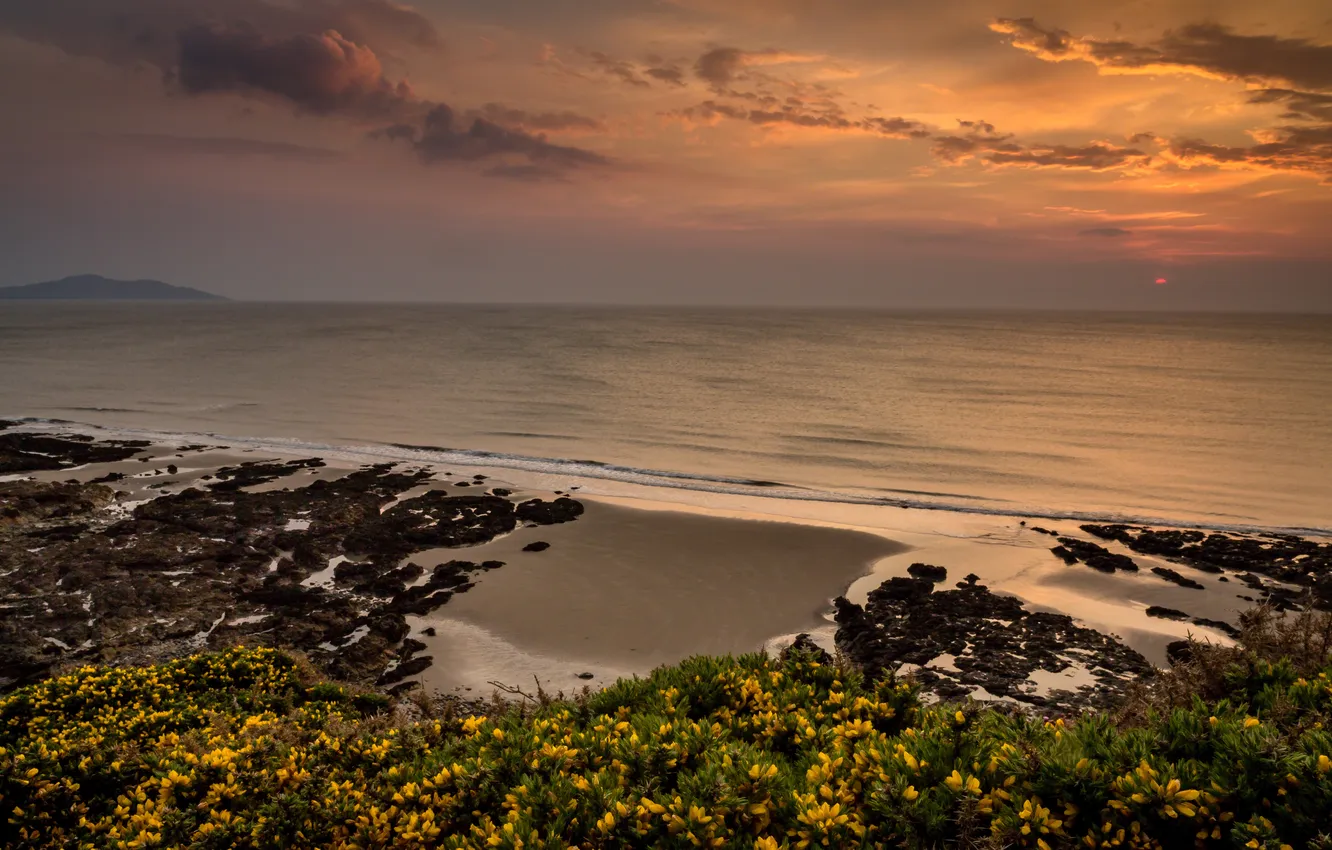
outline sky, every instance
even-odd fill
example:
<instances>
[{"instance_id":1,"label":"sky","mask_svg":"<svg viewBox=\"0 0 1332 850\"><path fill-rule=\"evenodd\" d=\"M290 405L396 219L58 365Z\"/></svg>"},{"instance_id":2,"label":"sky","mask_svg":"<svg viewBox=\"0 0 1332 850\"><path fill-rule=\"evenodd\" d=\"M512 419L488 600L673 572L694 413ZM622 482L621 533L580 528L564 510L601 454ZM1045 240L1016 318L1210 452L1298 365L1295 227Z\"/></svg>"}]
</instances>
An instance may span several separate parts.
<instances>
[{"instance_id":1,"label":"sky","mask_svg":"<svg viewBox=\"0 0 1332 850\"><path fill-rule=\"evenodd\" d=\"M0 224L0 286L86 273L158 279L245 299L736 304L846 306L1332 311L1332 9L1322 0L1245 0L934 0L417 0L412 6L384 0L0 0Z\"/></svg>"}]
</instances>

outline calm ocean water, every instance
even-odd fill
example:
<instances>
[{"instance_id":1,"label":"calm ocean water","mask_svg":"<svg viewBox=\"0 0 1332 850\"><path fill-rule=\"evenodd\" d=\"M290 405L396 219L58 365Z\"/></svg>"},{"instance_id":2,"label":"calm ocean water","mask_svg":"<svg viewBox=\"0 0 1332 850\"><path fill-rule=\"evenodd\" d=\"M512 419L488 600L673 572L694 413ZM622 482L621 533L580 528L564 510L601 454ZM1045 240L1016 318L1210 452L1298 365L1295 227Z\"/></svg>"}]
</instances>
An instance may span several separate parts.
<instances>
[{"instance_id":1,"label":"calm ocean water","mask_svg":"<svg viewBox=\"0 0 1332 850\"><path fill-rule=\"evenodd\" d=\"M1206 524L1325 529L1332 527L1332 317L989 313L985 314L349 305L11 303L0 306L0 416L54 418L125 428L338 445L406 444L514 455L505 462L708 489L765 490L750 481L782 484L773 493L831 499L883 499L964 509L1158 518ZM612 466L560 466L571 459Z\"/></svg>"}]
</instances>

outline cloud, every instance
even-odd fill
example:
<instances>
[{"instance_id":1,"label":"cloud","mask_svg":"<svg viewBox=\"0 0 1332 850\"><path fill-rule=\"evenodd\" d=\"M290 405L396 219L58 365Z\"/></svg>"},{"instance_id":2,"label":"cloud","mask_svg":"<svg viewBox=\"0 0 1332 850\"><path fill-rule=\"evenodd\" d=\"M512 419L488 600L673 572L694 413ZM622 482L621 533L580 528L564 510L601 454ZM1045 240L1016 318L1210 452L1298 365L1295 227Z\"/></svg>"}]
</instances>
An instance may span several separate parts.
<instances>
[{"instance_id":1,"label":"cloud","mask_svg":"<svg viewBox=\"0 0 1332 850\"><path fill-rule=\"evenodd\" d=\"M199 25L180 32L176 79L183 90L190 94L221 92L261 93L284 99L302 110L323 114L343 112L369 118L385 118L401 112L414 100L409 84L387 80L374 50L349 40L333 29L319 34L300 34L278 39L268 37L249 26L222 27Z\"/></svg>"},{"instance_id":2,"label":"cloud","mask_svg":"<svg viewBox=\"0 0 1332 850\"><path fill-rule=\"evenodd\" d=\"M551 144L538 131L600 130L600 121L570 112L526 112L491 103L460 121L449 106L417 97L407 82L387 77L378 50L406 46L436 48L443 42L432 23L412 8L385 0L294 0L287 5L261 0L44 0L37 4L0 2L0 28L34 41L53 45L73 55L96 57L114 64L157 67L171 86L192 97L224 93L285 103L304 113L341 117L372 128L370 137L411 144L424 162L494 160L491 172L505 177L535 173L516 170L534 164L549 172L609 162L605 157L579 148ZM205 140L158 142L217 152L294 155L298 152L259 142Z\"/></svg>"},{"instance_id":3,"label":"cloud","mask_svg":"<svg viewBox=\"0 0 1332 850\"><path fill-rule=\"evenodd\" d=\"M1098 227L1081 230L1078 234L1079 236L1109 238L1115 238L1129 235L1133 232L1123 228L1115 227Z\"/></svg>"},{"instance_id":4,"label":"cloud","mask_svg":"<svg viewBox=\"0 0 1332 850\"><path fill-rule=\"evenodd\" d=\"M960 133L933 137L932 153L943 162L956 165L974 159L993 167L1037 167L1079 169L1098 171L1148 164L1152 155L1138 148L1122 146L1108 142L1092 142L1082 145L1044 144L1040 143L1024 144L1014 141L1014 135L1001 133L988 121L958 121Z\"/></svg>"},{"instance_id":5,"label":"cloud","mask_svg":"<svg viewBox=\"0 0 1332 850\"><path fill-rule=\"evenodd\" d=\"M1287 110L1281 117L1288 120L1304 120L1332 122L1332 94L1327 94L1276 88L1268 88L1251 92L1248 101L1252 104L1266 104L1279 103L1284 104Z\"/></svg>"},{"instance_id":6,"label":"cloud","mask_svg":"<svg viewBox=\"0 0 1332 850\"><path fill-rule=\"evenodd\" d=\"M1257 134L1261 137L1257 144L1246 146L1234 146L1209 143L1199 139L1184 138L1171 141L1167 152L1174 163L1185 168L1205 167L1236 168L1275 171L1300 172L1322 177L1325 182L1332 182L1332 124L1304 127L1283 127Z\"/></svg>"},{"instance_id":7,"label":"cloud","mask_svg":"<svg viewBox=\"0 0 1332 850\"><path fill-rule=\"evenodd\" d=\"M1213 23L1193 24L1166 32L1161 38L1150 44L1072 36L1067 30L1040 26L1032 17L1000 18L991 23L991 30L1011 36L1013 46L1049 61L1086 61L1110 71L1156 73L1172 71L1216 78L1258 81L1284 81L1300 88L1321 89L1332 88L1332 46L1301 38L1238 34L1228 27Z\"/></svg>"},{"instance_id":8,"label":"cloud","mask_svg":"<svg viewBox=\"0 0 1332 850\"><path fill-rule=\"evenodd\" d=\"M439 47L443 42L435 26L415 9L383 0L300 0L291 4L267 0L42 0L35 2L8 0L0 3L0 29L30 41L54 46L72 55L96 58L113 64L132 67L148 65L169 73L177 62L178 34L193 27L244 24L275 39L336 30L349 40L382 51L406 47Z\"/></svg>"},{"instance_id":9,"label":"cloud","mask_svg":"<svg viewBox=\"0 0 1332 850\"><path fill-rule=\"evenodd\" d=\"M632 63L624 60L619 60L597 51L591 51L586 53L595 68L602 73L619 79L626 84L638 87L646 87L651 84L640 76Z\"/></svg>"},{"instance_id":10,"label":"cloud","mask_svg":"<svg viewBox=\"0 0 1332 850\"><path fill-rule=\"evenodd\" d=\"M667 66L649 67L643 73L648 76L672 86L683 87L686 85L685 78L685 72L679 66Z\"/></svg>"},{"instance_id":11,"label":"cloud","mask_svg":"<svg viewBox=\"0 0 1332 850\"><path fill-rule=\"evenodd\" d=\"M503 127L483 118L474 118L468 126L459 121L450 107L439 103L425 117L420 134L413 144L423 161L429 163L448 161L473 161L513 155L523 157L532 163L555 169L607 164L608 160L601 155L578 148L552 144L543 137Z\"/></svg>"},{"instance_id":12,"label":"cloud","mask_svg":"<svg viewBox=\"0 0 1332 850\"><path fill-rule=\"evenodd\" d=\"M493 122L530 131L547 131L551 132L572 131L604 131L606 126L600 120L570 111L534 113L496 103L487 103L477 111L478 115Z\"/></svg>"},{"instance_id":13,"label":"cloud","mask_svg":"<svg viewBox=\"0 0 1332 850\"><path fill-rule=\"evenodd\" d=\"M756 51L748 51L733 47L718 47L703 53L694 64L695 76L715 87L724 87L735 80L746 76L745 70L754 66L819 61L817 57L770 48Z\"/></svg>"},{"instance_id":14,"label":"cloud","mask_svg":"<svg viewBox=\"0 0 1332 850\"><path fill-rule=\"evenodd\" d=\"M1151 155L1137 148L1125 147L1105 142L1094 142L1083 146L1055 145L1035 145L1016 151L1007 149L993 150L983 156L984 161L995 166L1055 167L1094 170L1098 171L1145 163Z\"/></svg>"},{"instance_id":15,"label":"cloud","mask_svg":"<svg viewBox=\"0 0 1332 850\"><path fill-rule=\"evenodd\" d=\"M1217 168L1281 171L1316 175L1332 182L1332 70L1332 46L1303 38L1240 34L1218 23L1194 24L1166 32L1160 39L1148 44L1077 37L1062 29L1041 27L1033 18L1002 18L991 24L991 29L1012 36L1012 45L1048 61L1086 61L1110 72L1187 73L1266 86L1248 91L1250 105L1283 105L1282 119L1298 123L1252 131L1256 145L1225 145L1189 137L1168 141L1165 165L1180 169ZM1116 157L1116 151L1087 152L1093 160L1109 162Z\"/></svg>"},{"instance_id":16,"label":"cloud","mask_svg":"<svg viewBox=\"0 0 1332 850\"><path fill-rule=\"evenodd\" d=\"M773 109L756 109L710 100L691 107L665 114L693 121L711 122L724 118L744 121L756 125L766 126L782 124L839 131L859 131L894 139L925 138L931 134L931 128L919 122L901 117L848 118L835 104L820 110L811 110L797 98L789 98L787 103Z\"/></svg>"}]
</instances>

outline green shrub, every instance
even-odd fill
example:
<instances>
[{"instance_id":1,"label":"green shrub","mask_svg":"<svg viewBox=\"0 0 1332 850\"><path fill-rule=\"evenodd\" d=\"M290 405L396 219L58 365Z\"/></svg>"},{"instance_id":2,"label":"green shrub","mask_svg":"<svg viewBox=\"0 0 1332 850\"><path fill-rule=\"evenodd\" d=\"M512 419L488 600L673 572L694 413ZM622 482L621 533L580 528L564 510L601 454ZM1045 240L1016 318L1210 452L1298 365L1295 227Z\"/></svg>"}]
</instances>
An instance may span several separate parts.
<instances>
[{"instance_id":1,"label":"green shrub","mask_svg":"<svg viewBox=\"0 0 1332 850\"><path fill-rule=\"evenodd\" d=\"M1332 805L1332 681L1328 667L1315 673L1268 661L1237 668L1227 698L1146 712L1143 723L1127 726L1102 715L1058 722L974 705L923 705L909 681L875 681L805 657L694 658L574 702L554 701L525 710L397 725L342 686L313 682L292 659L272 649L236 649L142 669L85 668L0 698L0 845L20 847L733 847L1307 847L1323 841Z\"/></svg>"}]
</instances>

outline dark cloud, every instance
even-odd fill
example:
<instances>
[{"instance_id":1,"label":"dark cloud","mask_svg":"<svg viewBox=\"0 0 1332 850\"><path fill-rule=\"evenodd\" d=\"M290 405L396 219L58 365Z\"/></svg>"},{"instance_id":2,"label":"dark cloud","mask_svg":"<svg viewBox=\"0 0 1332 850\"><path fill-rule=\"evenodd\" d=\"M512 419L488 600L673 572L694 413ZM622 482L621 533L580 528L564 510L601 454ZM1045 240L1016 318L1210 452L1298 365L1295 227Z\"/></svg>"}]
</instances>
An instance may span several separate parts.
<instances>
[{"instance_id":1,"label":"dark cloud","mask_svg":"<svg viewBox=\"0 0 1332 850\"><path fill-rule=\"evenodd\" d=\"M882 135L894 138L906 138L919 139L931 137L933 130L927 126L916 121L899 117L887 118L873 117L865 119L861 122L864 126Z\"/></svg>"},{"instance_id":2,"label":"dark cloud","mask_svg":"<svg viewBox=\"0 0 1332 850\"><path fill-rule=\"evenodd\" d=\"M390 141L407 140L415 140L419 128L403 122L371 130L367 135L373 139L386 139Z\"/></svg>"},{"instance_id":3,"label":"dark cloud","mask_svg":"<svg viewBox=\"0 0 1332 850\"><path fill-rule=\"evenodd\" d=\"M1208 23L1194 24L1168 31L1158 40L1150 44L1077 37L1062 29L1044 27L1029 18L999 18L991 24L991 29L1011 36L1013 45L1049 61L1084 60L1101 67L1121 69L1174 69L1224 78L1260 81L1284 81L1301 88L1332 89L1332 46L1301 38L1286 38L1270 35L1243 35L1221 24Z\"/></svg>"},{"instance_id":4,"label":"dark cloud","mask_svg":"<svg viewBox=\"0 0 1332 850\"><path fill-rule=\"evenodd\" d=\"M51 45L73 55L92 57L123 66L152 66L169 73L176 65L179 32L205 25L247 25L275 40L336 30L349 40L383 51L405 46L438 47L442 40L432 22L411 8L383 0L301 0L292 4L265 0L55 0L0 0L0 30L34 42Z\"/></svg>"},{"instance_id":5,"label":"dark cloud","mask_svg":"<svg viewBox=\"0 0 1332 850\"><path fill-rule=\"evenodd\" d=\"M1014 153L1022 151L1021 147L1011 142L1012 134L999 134L994 125L984 121L958 120L959 132L955 134L941 135L934 135L931 149L935 157L951 164L960 163L981 153L998 151Z\"/></svg>"},{"instance_id":6,"label":"dark cloud","mask_svg":"<svg viewBox=\"0 0 1332 850\"><path fill-rule=\"evenodd\" d=\"M180 32L176 79L183 90L190 94L233 92L277 96L303 110L323 114L342 112L366 118L386 118L400 113L415 100L406 82L393 83L384 76L380 61L371 49L349 40L336 31L271 38L248 26L223 27L199 25Z\"/></svg>"},{"instance_id":7,"label":"dark cloud","mask_svg":"<svg viewBox=\"0 0 1332 850\"><path fill-rule=\"evenodd\" d=\"M1096 170L1106 170L1144 163L1151 155L1137 148L1123 147L1103 142L1095 142L1080 146L1058 145L1035 145L1016 151L1003 149L987 152L982 158L991 165L1003 166L1053 167Z\"/></svg>"},{"instance_id":8,"label":"dark cloud","mask_svg":"<svg viewBox=\"0 0 1332 850\"><path fill-rule=\"evenodd\" d=\"M527 159L532 164L555 169L607 164L608 160L599 154L577 148L552 144L543 137L504 127L482 118L475 118L467 125L459 120L451 108L442 104L434 106L425 117L420 135L413 144L423 161L430 163L448 161L476 161L496 157L518 156Z\"/></svg>"},{"instance_id":9,"label":"dark cloud","mask_svg":"<svg viewBox=\"0 0 1332 850\"><path fill-rule=\"evenodd\" d=\"M489 174L533 180L528 164L550 172L608 162L603 156L577 148L553 144L532 131L602 128L597 120L569 112L526 112L491 103L460 121L449 106L418 98L406 82L388 79L376 47L438 47L442 41L433 25L412 8L384 0L295 0L287 4L259 0L43 0L39 3L0 0L0 29L71 52L120 64L156 66L173 87L191 96L228 93L286 103L303 112L340 116L374 127L371 137L411 143L424 162L493 160ZM293 155L297 153L260 142L189 140L157 143L218 152Z\"/></svg>"},{"instance_id":10,"label":"dark cloud","mask_svg":"<svg viewBox=\"0 0 1332 850\"><path fill-rule=\"evenodd\" d=\"M797 98L790 98L786 104L774 109L755 109L709 100L692 107L667 114L693 120L712 120L716 118L726 118L745 121L757 125L789 124L797 126L844 131L859 131L896 139L924 138L932 134L929 127L913 120L899 117L848 118L835 104L820 110L811 110Z\"/></svg>"},{"instance_id":11,"label":"dark cloud","mask_svg":"<svg viewBox=\"0 0 1332 850\"><path fill-rule=\"evenodd\" d=\"M1083 145L1024 144L1014 141L1013 135L998 132L993 124L983 121L958 121L960 133L933 137L932 153L947 164L958 164L974 159L992 167L1042 167L1092 170L1097 171L1145 164L1151 160L1150 154L1138 148L1122 146L1106 142L1094 142Z\"/></svg>"},{"instance_id":12,"label":"dark cloud","mask_svg":"<svg viewBox=\"0 0 1332 850\"><path fill-rule=\"evenodd\" d=\"M1170 142L1169 151L1179 165L1186 167L1240 167L1264 170L1298 172L1321 176L1325 182L1332 182L1332 123L1326 125L1278 128L1267 133L1264 140L1250 146L1233 146L1209 143L1198 139L1178 139Z\"/></svg>"},{"instance_id":13,"label":"dark cloud","mask_svg":"<svg viewBox=\"0 0 1332 850\"><path fill-rule=\"evenodd\" d=\"M714 85L725 85L733 79L737 71L743 67L747 55L745 51L732 47L721 47L709 51L700 56L694 66L695 74L704 81Z\"/></svg>"},{"instance_id":14,"label":"dark cloud","mask_svg":"<svg viewBox=\"0 0 1332 850\"><path fill-rule=\"evenodd\" d=\"M1249 102L1255 104L1266 104L1279 103L1284 105L1287 110L1281 117L1288 120L1306 120L1332 122L1332 94L1327 94L1276 88L1267 88L1250 93Z\"/></svg>"},{"instance_id":15,"label":"dark cloud","mask_svg":"<svg viewBox=\"0 0 1332 850\"><path fill-rule=\"evenodd\" d=\"M531 131L602 131L606 126L600 120L570 111L534 113L496 103L487 103L476 114L495 123Z\"/></svg>"},{"instance_id":16,"label":"dark cloud","mask_svg":"<svg viewBox=\"0 0 1332 850\"><path fill-rule=\"evenodd\" d=\"M677 66L668 66L650 67L644 70L645 75L672 86L681 87L686 86L684 70Z\"/></svg>"},{"instance_id":17,"label":"dark cloud","mask_svg":"<svg viewBox=\"0 0 1332 850\"><path fill-rule=\"evenodd\" d=\"M1078 235L1088 237L1115 238L1130 235L1132 231L1117 227L1098 227L1081 230Z\"/></svg>"},{"instance_id":18,"label":"dark cloud","mask_svg":"<svg viewBox=\"0 0 1332 850\"><path fill-rule=\"evenodd\" d=\"M1168 31L1150 45L1076 37L1064 30L1043 27L1031 18L1006 18L995 21L990 28L1012 36L1014 45L1049 61L1083 60L1104 68L1124 70L1172 70L1252 83L1286 83L1288 87L1272 86L1249 91L1248 102L1257 105L1279 104L1285 108L1281 118L1295 123L1253 132L1257 144L1237 146L1211 143L1190 137L1169 141L1170 167L1189 169L1225 167L1308 173L1332 180L1332 50L1332 46L1303 38L1240 34L1218 23L1195 24ZM1127 151L1086 151L1083 159L1111 163L1120 155L1132 158ZM1064 152L1049 150L1042 155L1056 159Z\"/></svg>"},{"instance_id":19,"label":"dark cloud","mask_svg":"<svg viewBox=\"0 0 1332 850\"><path fill-rule=\"evenodd\" d=\"M602 73L617 78L626 84L638 87L646 87L651 84L642 78L638 73L634 65L628 61L616 59L600 52L592 51L586 53L595 68Z\"/></svg>"}]
</instances>

